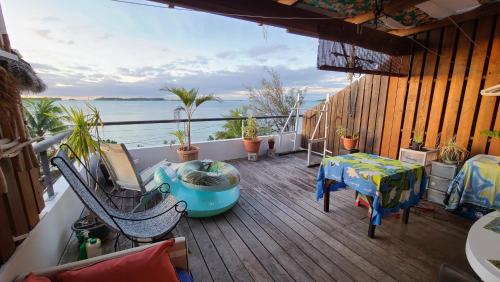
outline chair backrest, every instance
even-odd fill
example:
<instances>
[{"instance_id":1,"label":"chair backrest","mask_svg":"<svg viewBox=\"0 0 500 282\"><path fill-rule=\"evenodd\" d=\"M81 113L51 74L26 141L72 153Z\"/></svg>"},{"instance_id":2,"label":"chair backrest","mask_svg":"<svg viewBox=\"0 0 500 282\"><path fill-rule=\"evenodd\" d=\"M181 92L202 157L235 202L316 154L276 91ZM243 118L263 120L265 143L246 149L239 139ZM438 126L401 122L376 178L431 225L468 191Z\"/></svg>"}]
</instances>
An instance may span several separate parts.
<instances>
[{"instance_id":1,"label":"chair backrest","mask_svg":"<svg viewBox=\"0 0 500 282\"><path fill-rule=\"evenodd\" d=\"M137 171L134 163L129 153L124 144L118 144L102 143L100 145L102 157L107 168L115 185L117 185L123 188L140 191L144 193L145 191L144 185L140 176Z\"/></svg>"},{"instance_id":2,"label":"chair backrest","mask_svg":"<svg viewBox=\"0 0 500 282\"><path fill-rule=\"evenodd\" d=\"M119 231L119 227L110 215L110 211L114 209L111 207L96 195L92 189L88 186L87 182L70 160L67 155L63 150L59 150L56 156L52 158L51 163L56 166L85 206L89 210L98 217L107 225L114 230Z\"/></svg>"}]
</instances>

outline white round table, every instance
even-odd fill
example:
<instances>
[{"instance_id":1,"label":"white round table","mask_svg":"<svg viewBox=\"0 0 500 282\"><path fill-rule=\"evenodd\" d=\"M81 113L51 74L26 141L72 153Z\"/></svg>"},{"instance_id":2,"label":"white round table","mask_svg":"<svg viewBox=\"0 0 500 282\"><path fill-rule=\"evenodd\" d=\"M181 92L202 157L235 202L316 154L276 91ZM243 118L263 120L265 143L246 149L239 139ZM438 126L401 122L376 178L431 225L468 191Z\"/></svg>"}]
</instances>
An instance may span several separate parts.
<instances>
[{"instance_id":1,"label":"white round table","mask_svg":"<svg viewBox=\"0 0 500 282\"><path fill-rule=\"evenodd\" d=\"M497 282L500 281L500 270L488 261L488 259L500 260L500 234L484 228L484 226L500 215L500 211L495 211L484 216L474 223L469 231L466 243L466 254L468 261L472 268L481 279L486 282L493 281Z\"/></svg>"}]
</instances>

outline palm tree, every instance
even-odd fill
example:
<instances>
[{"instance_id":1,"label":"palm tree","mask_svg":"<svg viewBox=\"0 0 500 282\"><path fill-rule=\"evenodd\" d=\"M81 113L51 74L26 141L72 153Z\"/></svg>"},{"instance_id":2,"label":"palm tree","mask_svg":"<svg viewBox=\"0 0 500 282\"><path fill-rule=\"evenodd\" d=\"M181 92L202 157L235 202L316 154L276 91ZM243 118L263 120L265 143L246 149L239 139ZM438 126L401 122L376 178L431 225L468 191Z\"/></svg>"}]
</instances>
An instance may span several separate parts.
<instances>
[{"instance_id":1,"label":"palm tree","mask_svg":"<svg viewBox=\"0 0 500 282\"><path fill-rule=\"evenodd\" d=\"M27 121L28 130L31 137L40 137L44 136L48 133L53 134L62 131L66 129L66 127L61 120L60 116L62 112L61 108L55 104L55 101L47 98L43 98L38 101L34 101L30 100L26 101L25 110L24 110Z\"/></svg>"},{"instance_id":2,"label":"palm tree","mask_svg":"<svg viewBox=\"0 0 500 282\"><path fill-rule=\"evenodd\" d=\"M242 120L229 120L223 125L224 131L215 131L215 139L219 140L221 139L225 139L238 138L242 136ZM225 115L224 117L239 117L239 118L247 116L248 106L243 106L240 108L231 109L229 115Z\"/></svg>"},{"instance_id":3,"label":"palm tree","mask_svg":"<svg viewBox=\"0 0 500 282\"><path fill-rule=\"evenodd\" d=\"M178 97L181 101L183 105L183 110L186 112L187 118L186 137L187 135L187 150L190 151L191 149L191 135L190 137L191 129L191 119L196 109L202 104L209 101L216 101L221 102L220 98L214 96L213 94L205 95L198 97L198 89L194 89L178 88L172 87L174 88L162 88L161 90L170 92Z\"/></svg>"},{"instance_id":4,"label":"palm tree","mask_svg":"<svg viewBox=\"0 0 500 282\"><path fill-rule=\"evenodd\" d=\"M75 153L75 157L82 159L86 166L89 167L89 161L92 153L100 152L100 145L99 126L102 126L102 122L99 111L93 106L87 103L88 113L84 112L81 108L73 107L68 108L61 106L64 113L61 118L73 126L72 132L67 138L66 143L72 148Z\"/></svg>"}]
</instances>

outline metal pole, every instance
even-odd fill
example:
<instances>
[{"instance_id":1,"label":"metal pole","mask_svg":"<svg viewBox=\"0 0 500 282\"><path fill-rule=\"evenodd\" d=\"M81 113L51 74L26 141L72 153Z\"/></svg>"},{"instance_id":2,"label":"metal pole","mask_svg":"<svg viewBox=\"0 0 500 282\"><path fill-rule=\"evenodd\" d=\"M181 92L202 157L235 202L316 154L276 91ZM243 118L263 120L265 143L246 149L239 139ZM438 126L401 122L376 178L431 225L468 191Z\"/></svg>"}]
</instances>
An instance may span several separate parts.
<instances>
[{"instance_id":1,"label":"metal pole","mask_svg":"<svg viewBox=\"0 0 500 282\"><path fill-rule=\"evenodd\" d=\"M39 153L42 166L43 174L43 180L46 187L47 194L48 196L48 200L52 200L54 198L55 194L53 188L51 175L50 170L48 155L46 150L43 151Z\"/></svg>"},{"instance_id":2,"label":"metal pole","mask_svg":"<svg viewBox=\"0 0 500 282\"><path fill-rule=\"evenodd\" d=\"M329 108L330 110L329 103L329 99L330 95L331 94L327 93L325 104L325 122L324 139L324 143L323 158L327 157L326 156L327 151L327 147L328 141L327 143L328 138L329 124Z\"/></svg>"}]
</instances>

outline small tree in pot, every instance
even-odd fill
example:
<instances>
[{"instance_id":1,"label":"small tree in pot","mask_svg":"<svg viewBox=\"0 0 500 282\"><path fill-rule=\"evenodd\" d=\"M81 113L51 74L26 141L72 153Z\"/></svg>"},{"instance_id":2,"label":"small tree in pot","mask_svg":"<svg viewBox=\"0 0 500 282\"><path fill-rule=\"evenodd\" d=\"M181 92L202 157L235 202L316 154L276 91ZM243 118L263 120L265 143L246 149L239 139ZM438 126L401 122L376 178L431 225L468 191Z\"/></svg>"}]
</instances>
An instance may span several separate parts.
<instances>
[{"instance_id":1,"label":"small tree in pot","mask_svg":"<svg viewBox=\"0 0 500 282\"><path fill-rule=\"evenodd\" d=\"M355 133L352 135L347 135L347 131L346 127L338 126L336 130L336 134L340 137L343 143L344 148L347 150L351 150L356 148L359 137L359 133Z\"/></svg>"},{"instance_id":2,"label":"small tree in pot","mask_svg":"<svg viewBox=\"0 0 500 282\"><path fill-rule=\"evenodd\" d=\"M68 108L61 106L62 112L61 119L72 125L72 132L68 137L66 141L67 145L72 148L72 152L68 152L70 157L80 159L92 172L90 161L92 154L97 154L101 153L100 146L99 128L102 124L99 111L93 106L87 103L88 113L79 108L73 107ZM83 234L93 238L105 239L110 232L109 228L97 219L93 214L89 214L75 221L72 226L72 230L76 233L79 240L83 240ZM97 187L97 183L93 183L93 178L87 174L87 180L89 185Z\"/></svg>"},{"instance_id":3,"label":"small tree in pot","mask_svg":"<svg viewBox=\"0 0 500 282\"><path fill-rule=\"evenodd\" d=\"M246 124L244 128L244 137L243 141L245 149L248 153L258 153L258 152L260 148L261 140L258 136L258 129L257 120L251 117L246 120Z\"/></svg>"},{"instance_id":4,"label":"small tree in pot","mask_svg":"<svg viewBox=\"0 0 500 282\"><path fill-rule=\"evenodd\" d=\"M183 105L182 108L186 112L187 118L187 123L184 135L187 139L187 145L182 144L177 150L178 155L181 162L189 161L198 159L198 154L199 148L195 146L191 145L191 119L196 109L202 104L209 101L216 101L220 102L220 98L216 97L211 94L198 97L198 90L193 88L194 89L178 88L165 88L161 89L167 91L178 97L181 101Z\"/></svg>"}]
</instances>

